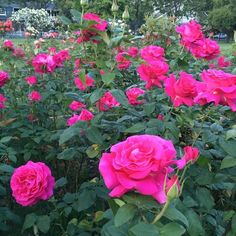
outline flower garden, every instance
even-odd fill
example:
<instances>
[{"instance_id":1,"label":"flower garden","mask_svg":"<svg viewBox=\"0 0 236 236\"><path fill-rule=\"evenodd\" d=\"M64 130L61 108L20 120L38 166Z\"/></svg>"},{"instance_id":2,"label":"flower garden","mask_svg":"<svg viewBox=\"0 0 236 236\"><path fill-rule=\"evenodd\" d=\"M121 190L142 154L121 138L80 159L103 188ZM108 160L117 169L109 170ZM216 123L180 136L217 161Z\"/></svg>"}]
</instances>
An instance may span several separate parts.
<instances>
[{"instance_id":1,"label":"flower garden","mask_svg":"<svg viewBox=\"0 0 236 236\"><path fill-rule=\"evenodd\" d=\"M232 52L230 58L224 57L217 42L207 37L201 25L194 20L179 25L174 18L164 18L165 24L151 32L147 25L142 27L143 37L132 35L129 31L126 23L121 30L114 22L109 23L98 15L90 12L80 14L73 10L74 18L81 18L78 30L63 39L41 39L34 41L27 39L17 45L11 40L5 40L0 47L0 229L0 235L19 236L19 235L36 236L42 235L81 236L97 235L108 236L144 236L182 236L236 236L236 115L236 50ZM11 24L6 28L12 28Z\"/></svg>"}]
</instances>

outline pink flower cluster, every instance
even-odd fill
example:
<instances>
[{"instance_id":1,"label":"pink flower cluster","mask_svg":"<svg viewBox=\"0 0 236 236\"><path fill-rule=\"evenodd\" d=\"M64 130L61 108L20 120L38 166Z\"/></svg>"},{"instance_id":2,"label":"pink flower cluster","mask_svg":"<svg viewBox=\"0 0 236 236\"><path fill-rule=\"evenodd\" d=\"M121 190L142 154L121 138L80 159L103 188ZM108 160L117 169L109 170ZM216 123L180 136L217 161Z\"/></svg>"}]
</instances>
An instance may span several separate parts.
<instances>
[{"instance_id":1,"label":"pink flower cluster","mask_svg":"<svg viewBox=\"0 0 236 236\"><path fill-rule=\"evenodd\" d=\"M38 91L34 90L32 92L28 94L28 99L31 101L36 102L41 100L42 99L41 95Z\"/></svg>"},{"instance_id":2,"label":"pink flower cluster","mask_svg":"<svg viewBox=\"0 0 236 236\"><path fill-rule=\"evenodd\" d=\"M145 63L139 65L138 69L137 67L137 71L139 74L141 79L146 82L146 89L150 89L154 86L162 87L162 81L164 81L166 77L166 73L168 72L169 68L168 64L165 61L164 54L164 50L162 47L156 46L150 45L152 46L147 46L142 49L141 49L140 53L141 57L145 62Z\"/></svg>"},{"instance_id":3,"label":"pink flower cluster","mask_svg":"<svg viewBox=\"0 0 236 236\"><path fill-rule=\"evenodd\" d=\"M33 58L32 63L36 73L42 74L47 73L53 73L57 66L58 67L62 67L65 61L70 59L69 51L66 49L57 52L53 51L53 55L44 53L40 53Z\"/></svg>"},{"instance_id":4,"label":"pink flower cluster","mask_svg":"<svg viewBox=\"0 0 236 236\"><path fill-rule=\"evenodd\" d=\"M126 91L126 95L128 99L130 105L140 105L144 103L144 102L143 98L142 100L138 99L145 94L145 91L143 89L139 88L131 88Z\"/></svg>"},{"instance_id":5,"label":"pink flower cluster","mask_svg":"<svg viewBox=\"0 0 236 236\"><path fill-rule=\"evenodd\" d=\"M16 168L11 178L10 184L12 192L12 196L16 199L16 202L23 206L30 206L35 205L38 201L42 200L46 200L50 198L53 194L53 189L55 185L55 181L48 166L41 162L36 162L28 161L26 164Z\"/></svg>"},{"instance_id":6,"label":"pink flower cluster","mask_svg":"<svg viewBox=\"0 0 236 236\"><path fill-rule=\"evenodd\" d=\"M100 18L97 14L91 13L85 13L83 16L83 20L87 21L94 22L94 24L90 25L88 29L84 29L78 32L75 33L81 36L77 39L77 43L87 42L91 40L94 43L98 43L99 41L92 38L98 35L96 31L104 31L107 29L108 23L104 20Z\"/></svg>"},{"instance_id":7,"label":"pink flower cluster","mask_svg":"<svg viewBox=\"0 0 236 236\"><path fill-rule=\"evenodd\" d=\"M97 103L97 107L98 107L100 111L107 111L112 108L115 107L120 106L120 104L112 94L110 91L107 91L99 100Z\"/></svg>"},{"instance_id":8,"label":"pink flower cluster","mask_svg":"<svg viewBox=\"0 0 236 236\"><path fill-rule=\"evenodd\" d=\"M4 109L5 107L5 103L7 99L5 98L3 94L0 93L0 109Z\"/></svg>"},{"instance_id":9,"label":"pink flower cluster","mask_svg":"<svg viewBox=\"0 0 236 236\"><path fill-rule=\"evenodd\" d=\"M181 44L192 53L195 57L199 59L202 58L206 60L211 60L216 58L220 53L220 48L218 44L214 41L208 38L205 38L200 24L193 20L189 22L176 27L176 31L181 34Z\"/></svg>"},{"instance_id":10,"label":"pink flower cluster","mask_svg":"<svg viewBox=\"0 0 236 236\"><path fill-rule=\"evenodd\" d=\"M25 53L23 49L21 48L15 48L14 43L10 40L5 40L3 43L3 48L12 52L12 56L13 55L19 58L23 58L25 57Z\"/></svg>"},{"instance_id":11,"label":"pink flower cluster","mask_svg":"<svg viewBox=\"0 0 236 236\"><path fill-rule=\"evenodd\" d=\"M90 111L86 109L82 109L79 115L75 114L67 120L67 124L68 126L72 126L73 125L79 121L89 121L93 119L94 117L94 116Z\"/></svg>"},{"instance_id":12,"label":"pink flower cluster","mask_svg":"<svg viewBox=\"0 0 236 236\"><path fill-rule=\"evenodd\" d=\"M191 105L197 104L204 105L208 103L213 103L216 105L225 105L231 107L232 111L236 111L236 75L225 72L221 70L210 69L202 72L200 76L203 81L198 81L194 79L192 75L188 74L185 72L181 72L178 81L174 75L170 75L165 81L165 90L166 94L170 97L175 107L182 105L193 106Z\"/></svg>"},{"instance_id":13,"label":"pink flower cluster","mask_svg":"<svg viewBox=\"0 0 236 236\"><path fill-rule=\"evenodd\" d=\"M87 89L87 88L92 86L94 85L94 81L91 76L90 77L87 73L85 76L85 82L82 81L81 78L77 77L78 78L75 78L74 82L77 88L83 91Z\"/></svg>"},{"instance_id":14,"label":"pink flower cluster","mask_svg":"<svg viewBox=\"0 0 236 236\"><path fill-rule=\"evenodd\" d=\"M7 82L9 78L9 77L8 73L4 71L0 71L0 88L4 86Z\"/></svg>"},{"instance_id":15,"label":"pink flower cluster","mask_svg":"<svg viewBox=\"0 0 236 236\"><path fill-rule=\"evenodd\" d=\"M144 195L149 195L156 199L160 204L166 203L168 191L174 183L178 183L178 178L174 173L173 165L177 165L181 170L186 164L195 162L197 159L199 154L197 148L187 147L184 148L185 155L180 160L176 160L176 151L171 141L162 138L158 136L150 135L136 135L128 138L124 141L116 144L111 147L110 153L103 153L99 165L99 170L107 187L111 191L109 195L112 197L120 197L127 192L135 190Z\"/></svg>"}]
</instances>

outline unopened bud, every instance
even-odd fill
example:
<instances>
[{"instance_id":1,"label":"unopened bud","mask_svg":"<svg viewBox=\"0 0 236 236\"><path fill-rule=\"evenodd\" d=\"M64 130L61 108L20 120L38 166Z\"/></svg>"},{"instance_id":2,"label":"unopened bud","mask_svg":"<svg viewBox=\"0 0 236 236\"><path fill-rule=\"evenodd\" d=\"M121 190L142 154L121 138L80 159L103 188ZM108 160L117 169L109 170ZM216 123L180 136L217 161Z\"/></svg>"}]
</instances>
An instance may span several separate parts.
<instances>
[{"instance_id":1,"label":"unopened bud","mask_svg":"<svg viewBox=\"0 0 236 236\"><path fill-rule=\"evenodd\" d=\"M124 20L128 20L130 17L128 9L128 5L127 7L126 5L125 10L122 15L122 17Z\"/></svg>"},{"instance_id":2,"label":"unopened bud","mask_svg":"<svg viewBox=\"0 0 236 236\"><path fill-rule=\"evenodd\" d=\"M80 2L81 6L89 5L88 4L88 0L81 0Z\"/></svg>"},{"instance_id":3,"label":"unopened bud","mask_svg":"<svg viewBox=\"0 0 236 236\"><path fill-rule=\"evenodd\" d=\"M168 201L170 201L178 197L179 197L179 196L181 192L181 188L178 177L175 174L167 183L166 189L166 193Z\"/></svg>"},{"instance_id":4,"label":"unopened bud","mask_svg":"<svg viewBox=\"0 0 236 236\"><path fill-rule=\"evenodd\" d=\"M116 0L113 0L112 6L111 9L112 12L117 12L119 8L119 7Z\"/></svg>"}]
</instances>

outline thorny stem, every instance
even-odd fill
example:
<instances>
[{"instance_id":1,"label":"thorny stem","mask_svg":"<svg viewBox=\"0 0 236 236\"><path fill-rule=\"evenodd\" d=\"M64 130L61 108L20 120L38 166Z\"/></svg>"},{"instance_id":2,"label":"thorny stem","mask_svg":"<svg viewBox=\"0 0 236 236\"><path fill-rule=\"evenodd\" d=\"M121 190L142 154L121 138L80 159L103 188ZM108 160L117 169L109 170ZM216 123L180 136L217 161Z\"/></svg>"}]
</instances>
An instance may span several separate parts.
<instances>
[{"instance_id":1,"label":"thorny stem","mask_svg":"<svg viewBox=\"0 0 236 236\"><path fill-rule=\"evenodd\" d=\"M155 224L159 219L160 221L160 219L164 214L168 207L170 203L168 199L167 200L164 206L160 212L154 219L152 222L152 224Z\"/></svg>"}]
</instances>

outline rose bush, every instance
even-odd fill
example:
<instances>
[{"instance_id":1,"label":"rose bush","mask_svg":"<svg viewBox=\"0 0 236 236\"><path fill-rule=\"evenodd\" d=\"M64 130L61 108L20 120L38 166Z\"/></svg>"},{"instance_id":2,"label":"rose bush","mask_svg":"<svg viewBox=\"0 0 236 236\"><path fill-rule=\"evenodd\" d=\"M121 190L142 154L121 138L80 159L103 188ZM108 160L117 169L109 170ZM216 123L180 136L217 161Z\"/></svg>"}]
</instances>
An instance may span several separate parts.
<instances>
[{"instance_id":1,"label":"rose bush","mask_svg":"<svg viewBox=\"0 0 236 236\"><path fill-rule=\"evenodd\" d=\"M76 11L70 11L80 28L62 40L55 39L30 41L20 44L2 42L0 57L1 64L0 89L0 233L8 236L31 235L138 235L187 235L191 236L206 235L235 235L235 155L236 151L235 116L235 55L222 61L218 46L205 38L199 23L193 22L177 27L174 18L160 20L169 24L157 24L158 29L142 27L145 34L142 38L129 34L126 27L119 29L89 11L83 15ZM198 44L201 39L207 42L203 51L199 51Z\"/></svg>"}]
</instances>

